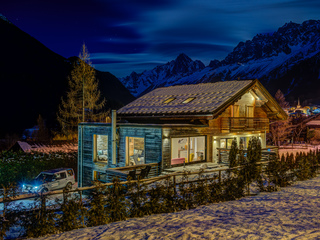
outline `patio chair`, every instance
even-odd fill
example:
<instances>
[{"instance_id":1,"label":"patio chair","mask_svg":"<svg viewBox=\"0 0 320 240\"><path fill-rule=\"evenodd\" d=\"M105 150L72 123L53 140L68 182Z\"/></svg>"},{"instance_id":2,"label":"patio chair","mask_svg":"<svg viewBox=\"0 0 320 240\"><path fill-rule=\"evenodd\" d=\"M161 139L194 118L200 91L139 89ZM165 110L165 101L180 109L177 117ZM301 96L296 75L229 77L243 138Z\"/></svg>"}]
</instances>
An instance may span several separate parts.
<instances>
[{"instance_id":1,"label":"patio chair","mask_svg":"<svg viewBox=\"0 0 320 240\"><path fill-rule=\"evenodd\" d=\"M146 166L145 168L141 169L141 171L139 177L140 180L148 177L149 171L150 173L151 166Z\"/></svg>"},{"instance_id":2,"label":"patio chair","mask_svg":"<svg viewBox=\"0 0 320 240\"><path fill-rule=\"evenodd\" d=\"M128 178L130 178L132 180L136 180L136 169L129 171L127 179Z\"/></svg>"},{"instance_id":3,"label":"patio chair","mask_svg":"<svg viewBox=\"0 0 320 240\"><path fill-rule=\"evenodd\" d=\"M146 166L146 174L145 178L147 178L149 173L151 169L151 166L147 165L149 166Z\"/></svg>"}]
</instances>

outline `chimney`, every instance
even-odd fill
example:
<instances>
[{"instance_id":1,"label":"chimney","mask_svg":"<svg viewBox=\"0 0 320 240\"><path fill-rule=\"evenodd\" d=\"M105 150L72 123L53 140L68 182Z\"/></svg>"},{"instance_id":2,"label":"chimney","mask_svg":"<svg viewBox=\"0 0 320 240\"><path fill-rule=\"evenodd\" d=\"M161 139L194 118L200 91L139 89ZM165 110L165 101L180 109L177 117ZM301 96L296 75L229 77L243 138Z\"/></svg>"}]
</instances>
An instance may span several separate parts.
<instances>
[{"instance_id":1,"label":"chimney","mask_svg":"<svg viewBox=\"0 0 320 240\"><path fill-rule=\"evenodd\" d=\"M112 140L112 164L116 164L116 110L112 110L112 120L111 124L112 134L111 132Z\"/></svg>"}]
</instances>

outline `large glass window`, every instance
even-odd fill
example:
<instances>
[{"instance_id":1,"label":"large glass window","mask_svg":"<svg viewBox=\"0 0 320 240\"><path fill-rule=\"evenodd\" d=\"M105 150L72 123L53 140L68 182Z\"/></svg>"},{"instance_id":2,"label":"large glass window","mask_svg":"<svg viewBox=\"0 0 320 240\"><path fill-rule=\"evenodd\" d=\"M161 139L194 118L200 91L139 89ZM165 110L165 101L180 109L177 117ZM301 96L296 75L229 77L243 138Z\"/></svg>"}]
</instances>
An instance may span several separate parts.
<instances>
[{"instance_id":1,"label":"large glass window","mask_svg":"<svg viewBox=\"0 0 320 240\"><path fill-rule=\"evenodd\" d=\"M97 161L108 161L108 135L94 135L94 160Z\"/></svg>"},{"instance_id":2,"label":"large glass window","mask_svg":"<svg viewBox=\"0 0 320 240\"><path fill-rule=\"evenodd\" d=\"M228 138L224 139L220 139L220 148L229 149L231 149L233 138Z\"/></svg>"},{"instance_id":3,"label":"large glass window","mask_svg":"<svg viewBox=\"0 0 320 240\"><path fill-rule=\"evenodd\" d=\"M172 138L172 148L171 150L172 154L172 158L174 159L179 158L183 158L188 159L188 138Z\"/></svg>"},{"instance_id":4,"label":"large glass window","mask_svg":"<svg viewBox=\"0 0 320 240\"><path fill-rule=\"evenodd\" d=\"M172 159L181 159L185 162L200 161L205 160L205 136L200 136L198 137L194 137L172 138L171 141L171 155ZM174 162L181 163L182 161L171 161Z\"/></svg>"},{"instance_id":5,"label":"large glass window","mask_svg":"<svg viewBox=\"0 0 320 240\"><path fill-rule=\"evenodd\" d=\"M132 166L135 165L145 164L145 152L144 150L145 146L145 142L144 138L138 137L128 137L126 138L127 142L127 154L126 165Z\"/></svg>"}]
</instances>

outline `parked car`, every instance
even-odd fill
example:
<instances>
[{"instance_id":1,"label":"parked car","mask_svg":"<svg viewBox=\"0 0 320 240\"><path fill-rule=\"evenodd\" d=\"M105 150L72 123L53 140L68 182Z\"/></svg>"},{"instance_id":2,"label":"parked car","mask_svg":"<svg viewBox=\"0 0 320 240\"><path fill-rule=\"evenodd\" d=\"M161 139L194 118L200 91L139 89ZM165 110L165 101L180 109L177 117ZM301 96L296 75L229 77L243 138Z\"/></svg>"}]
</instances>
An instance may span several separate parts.
<instances>
[{"instance_id":1,"label":"parked car","mask_svg":"<svg viewBox=\"0 0 320 240\"><path fill-rule=\"evenodd\" d=\"M74 172L72 168L61 168L57 169L54 169L41 172L31 183L25 184L23 185L22 190L24 192L32 193L52 191L53 190L62 189L66 187L67 189L71 189L73 184L75 183L75 176Z\"/></svg>"}]
</instances>

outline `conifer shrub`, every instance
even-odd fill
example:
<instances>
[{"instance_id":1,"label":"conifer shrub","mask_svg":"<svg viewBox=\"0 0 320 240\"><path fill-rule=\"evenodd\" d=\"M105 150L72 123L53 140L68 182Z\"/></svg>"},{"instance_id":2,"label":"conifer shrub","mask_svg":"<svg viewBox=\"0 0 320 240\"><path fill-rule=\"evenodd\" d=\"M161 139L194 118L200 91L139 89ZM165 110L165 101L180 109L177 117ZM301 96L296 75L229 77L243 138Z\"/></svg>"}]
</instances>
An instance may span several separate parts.
<instances>
[{"instance_id":1,"label":"conifer shrub","mask_svg":"<svg viewBox=\"0 0 320 240\"><path fill-rule=\"evenodd\" d=\"M189 181L189 177L190 173L189 171L185 171L181 179L181 183L180 181L178 185L179 193L180 193L178 201L179 207L181 210L185 210L192 209L194 205L194 201L193 196L194 185L193 183Z\"/></svg>"},{"instance_id":2,"label":"conifer shrub","mask_svg":"<svg viewBox=\"0 0 320 240\"><path fill-rule=\"evenodd\" d=\"M85 227L84 221L87 210L84 206L82 200L79 195L75 196L76 195L72 195L65 189L64 189L62 202L57 200L56 201L60 206L60 212L58 222L58 226L61 231L69 231L75 229L82 228L80 227Z\"/></svg>"},{"instance_id":3,"label":"conifer shrub","mask_svg":"<svg viewBox=\"0 0 320 240\"><path fill-rule=\"evenodd\" d=\"M298 162L296 172L297 180L302 181L308 179L311 174L310 175L311 169L311 165L309 161L308 156L304 153L303 152L301 156L300 154L300 158Z\"/></svg>"},{"instance_id":4,"label":"conifer shrub","mask_svg":"<svg viewBox=\"0 0 320 240\"><path fill-rule=\"evenodd\" d=\"M276 190L278 186L279 187L285 187L290 185L290 178L287 173L288 169L288 167L287 167L284 155L283 154L280 160L277 158L272 158L269 162L267 166L266 171L268 175L269 181L274 187L269 189L270 190Z\"/></svg>"},{"instance_id":5,"label":"conifer shrub","mask_svg":"<svg viewBox=\"0 0 320 240\"><path fill-rule=\"evenodd\" d=\"M178 205L179 207L177 194L175 188L176 188L176 184L171 180L170 179L166 179L165 182L166 187L165 188L164 198L163 201L165 212L175 212L180 209L178 207Z\"/></svg>"},{"instance_id":6,"label":"conifer shrub","mask_svg":"<svg viewBox=\"0 0 320 240\"><path fill-rule=\"evenodd\" d=\"M120 181L118 177L117 177L112 180L113 183L114 184L107 188L106 195L107 204L105 208L108 216L109 222L114 222L119 221L126 220L127 216L127 201L125 197L126 193L126 188L121 183L120 185Z\"/></svg>"},{"instance_id":7,"label":"conifer shrub","mask_svg":"<svg viewBox=\"0 0 320 240\"><path fill-rule=\"evenodd\" d=\"M13 198L17 196L18 192L18 190L15 184L12 183L7 186L2 186L2 191L0 195L0 196L3 200L3 211L1 216L0 214L0 239L2 240L6 236L6 232L9 230L10 226L14 225L17 221L17 219L14 213L14 209L10 208L9 209L10 202Z\"/></svg>"},{"instance_id":8,"label":"conifer shrub","mask_svg":"<svg viewBox=\"0 0 320 240\"><path fill-rule=\"evenodd\" d=\"M219 175L215 174L214 178L210 180L209 181L208 187L209 195L208 202L211 203L217 203L223 201L223 193L222 184L224 183L215 180L215 178L218 178L218 176Z\"/></svg>"},{"instance_id":9,"label":"conifer shrub","mask_svg":"<svg viewBox=\"0 0 320 240\"><path fill-rule=\"evenodd\" d=\"M128 186L127 197L130 202L129 204L130 204L128 216L129 217L133 218L134 217L141 217L145 215L148 210L146 208L149 206L144 204L147 202L147 192L144 185L139 180L136 182L132 183L128 183Z\"/></svg>"},{"instance_id":10,"label":"conifer shrub","mask_svg":"<svg viewBox=\"0 0 320 240\"><path fill-rule=\"evenodd\" d=\"M149 189L147 193L148 195L147 201L145 204L145 209L144 207L145 213L146 215L157 214L166 212L166 207L163 203L165 198L165 193L166 189L164 185L160 183L155 183L155 186L151 187L151 189Z\"/></svg>"},{"instance_id":11,"label":"conifer shrub","mask_svg":"<svg viewBox=\"0 0 320 240\"><path fill-rule=\"evenodd\" d=\"M194 203L198 206L208 204L208 201L210 194L207 177L203 174L204 170L201 170L197 177L198 179L197 183L195 184L194 195Z\"/></svg>"},{"instance_id":12,"label":"conifer shrub","mask_svg":"<svg viewBox=\"0 0 320 240\"><path fill-rule=\"evenodd\" d=\"M23 222L23 226L26 231L26 236L35 238L46 235L47 234L53 234L57 232L58 230L56 223L57 215L55 212L54 206L49 208L46 205L47 200L47 196L41 194L40 197L35 199L34 208L30 211L26 212L25 217Z\"/></svg>"},{"instance_id":13,"label":"conifer shrub","mask_svg":"<svg viewBox=\"0 0 320 240\"><path fill-rule=\"evenodd\" d=\"M89 203L87 215L87 224L89 227L94 226L102 225L107 223L111 221L108 212L106 208L107 204L107 200L106 195L107 195L107 191L106 187L102 185L102 183L98 181L94 181L93 183L95 187L91 193L89 199Z\"/></svg>"},{"instance_id":14,"label":"conifer shrub","mask_svg":"<svg viewBox=\"0 0 320 240\"><path fill-rule=\"evenodd\" d=\"M261 172L261 168L260 165L256 164L261 160L261 143L258 137L253 137L251 138L250 138L247 151L247 168L246 170L248 171L247 175L247 179L248 183L250 183L257 180L260 176Z\"/></svg>"},{"instance_id":15,"label":"conifer shrub","mask_svg":"<svg viewBox=\"0 0 320 240\"><path fill-rule=\"evenodd\" d=\"M228 158L229 162L229 168L233 168L238 166L239 165L237 157L238 153L238 148L236 139L234 138L232 142L231 149L230 149Z\"/></svg>"}]
</instances>

